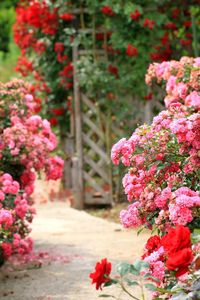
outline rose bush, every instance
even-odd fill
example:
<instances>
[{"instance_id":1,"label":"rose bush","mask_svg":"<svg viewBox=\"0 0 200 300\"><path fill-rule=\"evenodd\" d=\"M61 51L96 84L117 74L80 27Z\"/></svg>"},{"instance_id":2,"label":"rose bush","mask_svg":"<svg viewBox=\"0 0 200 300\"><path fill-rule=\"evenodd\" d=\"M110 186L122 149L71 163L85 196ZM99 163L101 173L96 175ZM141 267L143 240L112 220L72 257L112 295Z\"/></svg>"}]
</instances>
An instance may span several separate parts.
<instances>
[{"instance_id":1,"label":"rose bush","mask_svg":"<svg viewBox=\"0 0 200 300\"><path fill-rule=\"evenodd\" d=\"M18 254L22 255L28 253L32 250L32 240L26 236L30 231L29 224L32 220L36 210L32 206L31 194L33 193L36 174L42 171L46 173L46 178L56 180L62 176L62 171L63 163L62 158L51 156L51 152L55 150L57 144L56 137L52 131L49 122L34 114L36 104L33 97L30 93L31 89L29 85L20 80L14 80L5 84L0 84L0 134L1 138L0 149L0 260L1 264L13 254Z\"/></svg>"},{"instance_id":2,"label":"rose bush","mask_svg":"<svg viewBox=\"0 0 200 300\"><path fill-rule=\"evenodd\" d=\"M194 262L197 262L199 258L200 242L191 242L191 235L190 230L186 227L180 225L170 229L168 233L162 237L156 236L156 235L149 238L145 246L142 260L136 262L132 264L126 263L120 263L117 267L117 276L111 278L111 264L105 259L98 263L97 263L95 272L90 274L90 278L93 279L92 284L96 283L96 289L109 286L115 284L119 285L122 289L124 293L128 295L131 299L140 300L150 299L145 290L146 289L152 291L152 299L168 299L185 300L190 298L187 297L194 297L190 299L198 299L200 295L199 278L199 266ZM133 288L137 287L140 294L140 298L136 296ZM117 299L121 299L109 294L103 294L102 297L111 297Z\"/></svg>"},{"instance_id":3,"label":"rose bush","mask_svg":"<svg viewBox=\"0 0 200 300\"><path fill-rule=\"evenodd\" d=\"M124 292L128 294L130 298L139 299L128 289L134 285L141 287L141 299L145 299L143 287L153 291L152 299L172 299L176 300L199 299L200 295L199 280L200 276L199 265L200 238L198 234L200 227L200 117L200 58L182 57L180 61L168 61L160 63L154 63L149 67L146 77L147 84L160 84L165 91L166 95L164 101L167 108L154 118L151 125L144 125L137 128L128 140L124 138L114 145L111 154L112 160L116 165L121 161L129 169L123 180L124 189L130 204L127 210L122 210L120 214L121 220L124 227L146 227L158 233L147 241L138 269L138 263L132 265L123 263L120 269L120 280L116 279L106 282L105 286L116 283L120 284ZM131 275L137 275L138 279L134 280Z\"/></svg>"},{"instance_id":4,"label":"rose bush","mask_svg":"<svg viewBox=\"0 0 200 300\"><path fill-rule=\"evenodd\" d=\"M179 58L183 55L190 55L199 49L195 36L199 23L199 0L186 1L181 5L182 1L174 2L154 1L148 2L139 0L134 2L120 0L116 2L111 0L92 0L69 2L71 1L44 1L38 0L28 1L24 0L20 1L16 13L16 22L14 28L14 35L15 41L21 50L21 56L16 69L23 75L35 81L34 90L38 104L37 111L41 110L41 106L53 126L60 126L63 134L69 130L70 125L69 121L71 102L73 98L72 88L73 84L72 75L73 71L72 60L72 48L75 44L87 50L92 54L83 57L78 64L79 74L79 81L84 92L89 93L92 98L99 102L103 102L104 108L113 109L113 100L120 105L129 106L130 100L127 95L149 101L153 96L143 84L143 78L147 67L151 61L163 61L175 57ZM99 59L95 49L105 50L105 59ZM88 28L92 30L92 34L83 31ZM118 117L123 123L123 118L118 112ZM83 29L77 35L76 29ZM91 78L91 69L94 74ZM134 96L132 89L134 85Z\"/></svg>"},{"instance_id":5,"label":"rose bush","mask_svg":"<svg viewBox=\"0 0 200 300\"><path fill-rule=\"evenodd\" d=\"M129 171L125 176L123 180L123 185L130 204L127 210L121 212L121 220L125 227L135 227L143 225L151 229L155 226L161 231L165 232L173 225L187 225L191 228L200 227L199 214L200 201L199 188L200 175L199 170L200 162L199 149L200 151L199 132L200 134L199 126L200 118L198 101L200 97L199 90L199 75L200 69L199 58L195 59L184 57L179 61L166 62L151 65L147 74L146 79L149 84L155 77L166 86L166 93L165 102L168 109L162 112L154 118L152 125L145 125L138 127L129 140L122 139L112 148L112 161L118 165L120 157L123 164L129 167ZM189 101L192 97L193 102Z\"/></svg>"}]
</instances>

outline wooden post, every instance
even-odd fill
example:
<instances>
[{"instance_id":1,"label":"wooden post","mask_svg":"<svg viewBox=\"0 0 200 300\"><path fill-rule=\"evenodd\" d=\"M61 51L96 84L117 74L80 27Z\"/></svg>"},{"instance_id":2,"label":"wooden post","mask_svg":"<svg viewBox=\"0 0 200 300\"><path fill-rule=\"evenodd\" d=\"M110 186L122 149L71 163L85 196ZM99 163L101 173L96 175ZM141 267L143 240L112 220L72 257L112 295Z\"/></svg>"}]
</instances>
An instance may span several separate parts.
<instances>
[{"instance_id":1,"label":"wooden post","mask_svg":"<svg viewBox=\"0 0 200 300\"><path fill-rule=\"evenodd\" d=\"M151 101L149 101L145 104L144 113L144 122L147 124L151 124L152 120L152 112Z\"/></svg>"},{"instance_id":2,"label":"wooden post","mask_svg":"<svg viewBox=\"0 0 200 300\"><path fill-rule=\"evenodd\" d=\"M68 189L71 189L72 187L72 173L71 175L72 169L72 158L74 154L74 137L70 136L66 137L65 137L62 142L63 142L63 146L62 146L65 152L65 157L64 174L64 187Z\"/></svg>"},{"instance_id":3,"label":"wooden post","mask_svg":"<svg viewBox=\"0 0 200 300\"><path fill-rule=\"evenodd\" d=\"M82 121L81 114L80 93L76 68L76 63L78 59L78 49L76 45L73 48L73 54L74 82L74 95L75 125L75 141L77 157L72 160L73 166L73 177L75 177L73 180L74 187L73 188L75 195L76 199L75 200L74 207L78 209L83 209L84 207L84 199L83 178L83 155L82 134Z\"/></svg>"}]
</instances>

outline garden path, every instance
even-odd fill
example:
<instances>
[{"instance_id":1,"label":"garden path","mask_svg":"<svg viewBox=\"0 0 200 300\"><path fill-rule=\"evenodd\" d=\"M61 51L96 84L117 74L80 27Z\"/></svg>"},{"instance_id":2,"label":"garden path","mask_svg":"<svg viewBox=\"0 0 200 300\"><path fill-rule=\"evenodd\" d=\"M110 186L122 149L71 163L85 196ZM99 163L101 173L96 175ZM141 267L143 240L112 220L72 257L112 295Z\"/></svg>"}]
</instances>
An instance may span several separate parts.
<instances>
[{"instance_id":1,"label":"garden path","mask_svg":"<svg viewBox=\"0 0 200 300\"><path fill-rule=\"evenodd\" d=\"M104 220L90 215L83 211L78 211L71 208L65 203L61 202L53 202L55 203L37 204L37 215L34 220L33 225L33 230L31 235L35 241L35 251L47 251L54 256L57 254L61 256L61 261L54 261L49 264L45 264L41 269L32 269L20 271L16 271L9 274L5 272L1 274L0 293L0 299L5 300L93 300L99 299L98 294L95 289L91 284L88 275L94 267L96 261L106 257L114 264L122 260L132 261L140 255L143 246L147 238L147 233L143 233L138 237L135 231L127 231L122 229L121 225ZM104 289L104 292L109 292L115 294L120 292L114 287ZM65 257L68 262L65 262Z\"/></svg>"}]
</instances>

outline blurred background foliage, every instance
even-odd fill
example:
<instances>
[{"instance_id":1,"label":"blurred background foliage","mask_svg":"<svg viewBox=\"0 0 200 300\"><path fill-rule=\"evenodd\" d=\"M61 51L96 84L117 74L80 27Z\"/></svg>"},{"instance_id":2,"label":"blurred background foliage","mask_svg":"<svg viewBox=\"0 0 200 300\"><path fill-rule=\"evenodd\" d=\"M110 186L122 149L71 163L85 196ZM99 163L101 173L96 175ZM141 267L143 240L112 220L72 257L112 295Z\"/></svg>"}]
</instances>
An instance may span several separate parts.
<instances>
[{"instance_id":1,"label":"blurred background foliage","mask_svg":"<svg viewBox=\"0 0 200 300\"><path fill-rule=\"evenodd\" d=\"M18 1L19 0L2 0L4 1L0 1L0 81L5 82L9 80L13 77L17 77L17 73L14 70L18 57L20 52L17 46L13 43L12 27L15 21L15 7Z\"/></svg>"}]
</instances>

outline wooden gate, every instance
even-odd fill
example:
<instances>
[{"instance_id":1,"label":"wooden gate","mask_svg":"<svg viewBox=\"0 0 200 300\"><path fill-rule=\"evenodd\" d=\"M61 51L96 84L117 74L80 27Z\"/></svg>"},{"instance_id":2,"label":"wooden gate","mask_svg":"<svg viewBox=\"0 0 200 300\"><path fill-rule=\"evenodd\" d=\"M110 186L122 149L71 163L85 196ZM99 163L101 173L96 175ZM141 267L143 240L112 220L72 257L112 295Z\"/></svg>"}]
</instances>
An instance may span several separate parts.
<instances>
[{"instance_id":1,"label":"wooden gate","mask_svg":"<svg viewBox=\"0 0 200 300\"><path fill-rule=\"evenodd\" d=\"M76 155L72 158L72 175L73 189L75 197L75 207L82 208L86 204L104 204L112 205L112 173L110 156L106 139L107 137L105 124L102 125L100 114L101 114L97 104L81 92L78 83L76 68L74 69L74 108L75 114L74 118L75 134L75 151ZM73 56L74 61L77 61L78 55L78 49L74 47Z\"/></svg>"}]
</instances>

